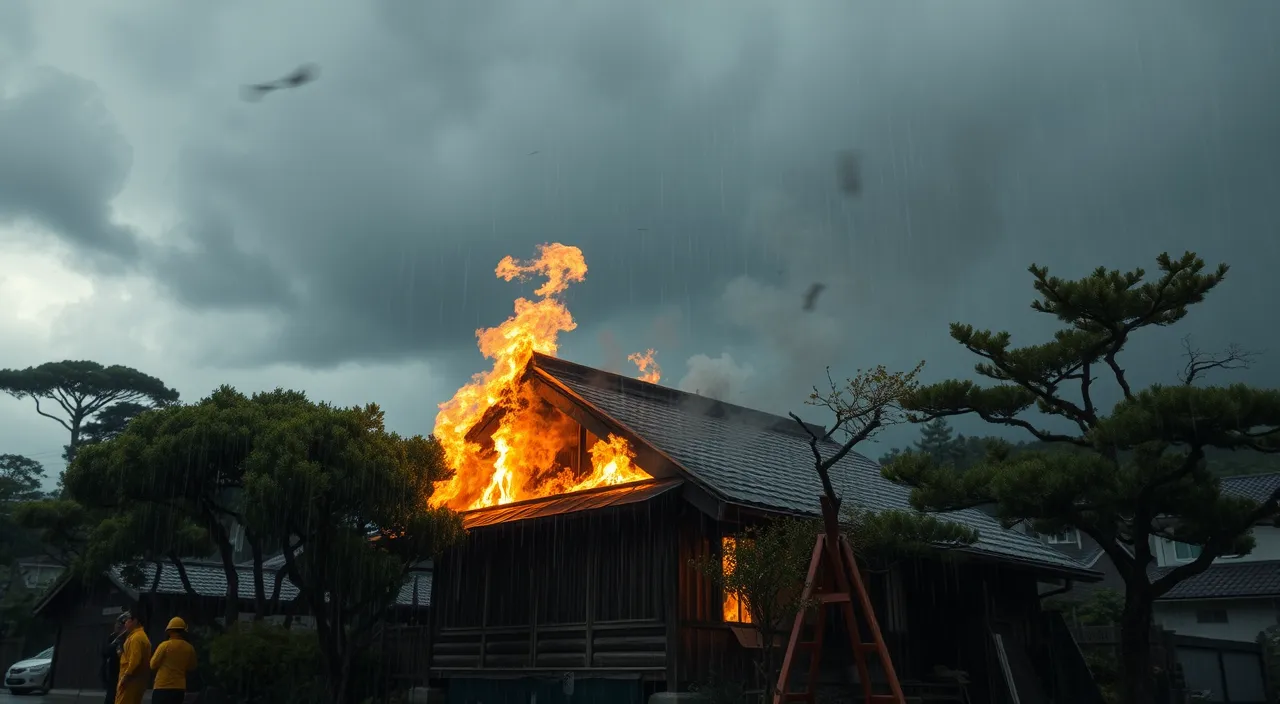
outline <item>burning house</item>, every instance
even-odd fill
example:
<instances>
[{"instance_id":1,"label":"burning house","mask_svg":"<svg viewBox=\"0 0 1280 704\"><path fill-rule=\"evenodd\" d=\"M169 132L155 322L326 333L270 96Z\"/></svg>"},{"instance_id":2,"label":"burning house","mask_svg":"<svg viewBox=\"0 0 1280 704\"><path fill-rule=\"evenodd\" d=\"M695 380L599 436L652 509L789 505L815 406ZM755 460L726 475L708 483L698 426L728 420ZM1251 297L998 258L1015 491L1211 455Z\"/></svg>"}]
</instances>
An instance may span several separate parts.
<instances>
[{"instance_id":1,"label":"burning house","mask_svg":"<svg viewBox=\"0 0 1280 704\"><path fill-rule=\"evenodd\" d=\"M781 516L817 516L822 488L815 472L808 434L793 420L663 387L649 355L646 381L555 359L555 333L572 329L573 321L554 295L587 270L576 248L550 245L529 265L505 259L497 274L509 278L535 272L548 277L537 302L518 300L515 315L500 327L478 332L482 351L496 363L441 407L435 430L457 472L437 486L431 502L463 511L468 537L435 564L430 637L399 676L445 688L449 701L529 701L541 692L547 701L641 702L652 693L749 680L755 640L748 612L690 565L691 560L718 552L723 540L745 527ZM1002 527L981 511L969 510L947 515L980 531L981 539L950 561L905 560L866 578L880 626L904 688L932 686L945 698L952 689L957 701L994 701L1015 687L1022 701L1037 701L1033 691L1061 693L1062 659L1041 611L1037 582L1095 580L1100 576L1031 537ZM908 508L908 490L884 479L875 463L852 452L832 469L832 480L846 501L872 510ZM848 685L850 654L828 647L822 664L831 681ZM939 668L967 672L966 685L924 684Z\"/></svg>"}]
</instances>

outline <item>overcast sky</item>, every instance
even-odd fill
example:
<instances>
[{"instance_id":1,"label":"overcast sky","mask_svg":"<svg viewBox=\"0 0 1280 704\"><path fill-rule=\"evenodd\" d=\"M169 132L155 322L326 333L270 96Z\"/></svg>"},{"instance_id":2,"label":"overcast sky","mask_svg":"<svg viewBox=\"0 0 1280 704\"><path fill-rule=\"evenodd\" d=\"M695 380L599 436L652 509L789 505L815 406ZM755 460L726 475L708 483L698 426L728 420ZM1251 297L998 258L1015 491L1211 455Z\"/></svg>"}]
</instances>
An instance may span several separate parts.
<instances>
[{"instance_id":1,"label":"overcast sky","mask_svg":"<svg viewBox=\"0 0 1280 704\"><path fill-rule=\"evenodd\" d=\"M1190 249L1233 266L1228 282L1180 329L1135 347L1128 361L1140 383L1170 378L1178 367L1177 337L1190 331L1206 347L1232 340L1269 353L1241 379L1273 385L1280 376L1280 348L1273 310L1280 294L1280 6L1274 3L1124 2L674 2L223 0L213 3L3 1L0 5L0 368L77 358L129 365L160 377L193 401L225 382L248 392L285 385L337 403L379 402L397 431L430 432L437 405L483 365L473 331L500 322L536 284L504 283L492 274L501 256L531 257L538 243L558 241L583 248L590 273L566 296L580 328L563 339L562 357L627 372L626 353L654 346L667 384L714 388L730 400L777 412L797 409L827 364L838 373L880 363L901 368L926 358L926 380L966 373L972 364L945 335L953 319L1009 330L1030 342L1047 329L1030 310L1029 262L1075 277L1098 265L1150 268L1157 253ZM0 398L0 451L27 454L56 468L65 433L26 402ZM240 86L281 76L307 61L321 66L319 81L251 104L240 100ZM845 148L862 153L864 191L852 200L837 189L834 159ZM802 293L816 280L827 285L813 313L801 312Z\"/></svg>"}]
</instances>

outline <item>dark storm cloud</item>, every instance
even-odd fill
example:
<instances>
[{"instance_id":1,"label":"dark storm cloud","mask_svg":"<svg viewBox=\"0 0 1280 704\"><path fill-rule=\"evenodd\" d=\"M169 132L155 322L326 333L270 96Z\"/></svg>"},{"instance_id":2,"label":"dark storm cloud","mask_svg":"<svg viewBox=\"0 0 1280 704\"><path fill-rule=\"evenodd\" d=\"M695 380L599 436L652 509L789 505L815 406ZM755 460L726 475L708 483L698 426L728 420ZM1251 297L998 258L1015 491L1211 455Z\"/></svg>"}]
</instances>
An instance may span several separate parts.
<instances>
[{"instance_id":1,"label":"dark storm cloud","mask_svg":"<svg viewBox=\"0 0 1280 704\"><path fill-rule=\"evenodd\" d=\"M799 388L825 365L909 364L946 355L945 322L959 318L997 327L1020 326L1031 293L1024 267L1037 260L1066 275L1082 275L1095 265L1148 266L1158 251L1190 248L1237 266L1210 325L1244 327L1244 302L1280 294L1264 263L1275 251L1280 153L1276 8L1156 3L910 3L832 7L736 2L662 8L636 3L375 3L372 28L356 24L336 47L317 47L300 28L278 30L325 73L319 82L259 105L238 105L232 94L245 77L226 70L207 73L226 82L229 101L189 142L178 173L185 213L211 256L180 261L149 254L159 278L191 307L259 306L284 312L276 346L258 354L313 364L471 350L473 331L508 316L512 298L535 287L496 281L492 269L504 254L527 258L542 241L582 246L591 271L567 296L584 330L675 309L687 331L675 354L662 357L669 381L684 376L683 359L700 352L703 377L720 359L732 376ZM846 148L862 154L862 192L852 201L838 190L832 158ZM827 285L815 318L799 320L802 293L815 280ZM619 332L616 348L643 349ZM217 282L245 282L233 293Z\"/></svg>"},{"instance_id":2,"label":"dark storm cloud","mask_svg":"<svg viewBox=\"0 0 1280 704\"><path fill-rule=\"evenodd\" d=\"M99 91L92 83L48 67L26 73L23 81L12 81L0 97L0 220L33 223L60 236L99 263L104 258L116 263L126 261L136 253L137 243L134 232L112 221L111 200L121 191L131 168L132 151L105 109Z\"/></svg>"}]
</instances>

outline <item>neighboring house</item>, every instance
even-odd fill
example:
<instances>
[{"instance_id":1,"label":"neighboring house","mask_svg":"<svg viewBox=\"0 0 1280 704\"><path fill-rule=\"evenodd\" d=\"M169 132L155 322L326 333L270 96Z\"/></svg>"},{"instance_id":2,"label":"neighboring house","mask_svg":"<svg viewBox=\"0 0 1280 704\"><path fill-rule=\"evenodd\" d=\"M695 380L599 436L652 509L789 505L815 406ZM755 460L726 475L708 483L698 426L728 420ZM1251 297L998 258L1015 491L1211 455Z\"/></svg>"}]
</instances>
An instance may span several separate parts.
<instances>
[{"instance_id":1,"label":"neighboring house","mask_svg":"<svg viewBox=\"0 0 1280 704\"><path fill-rule=\"evenodd\" d=\"M689 563L694 558L717 555L724 541L743 528L782 516L816 516L822 489L814 468L809 436L795 421L536 354L523 377L552 414L560 413L578 426L561 451L582 457L597 438L624 437L650 480L464 512L468 538L437 561L429 665L417 674L447 687L449 701L527 701L562 697L559 673L573 673L577 695L585 700L636 702L657 691L686 692L692 685L747 678L757 639L733 596L725 594ZM977 544L948 554L955 560L903 559L885 572L865 575L876 615L902 682L925 679L939 666L967 671L972 701L990 701L1006 671L1014 671L1029 702L1031 689L1055 691L1058 701L1076 701L1051 683L1049 617L1042 617L1036 582L1052 579L1095 580L1100 576L1029 536L1004 528L981 511L965 510L945 516L981 532ZM830 472L837 491L851 504L872 510L909 509L909 489L885 480L875 462L850 452ZM827 635L826 676L849 685L851 654L836 635ZM1008 656L1004 669L996 658L995 632ZM486 434L491 418L472 432ZM827 442L822 451L829 456L838 448Z\"/></svg>"},{"instance_id":2,"label":"neighboring house","mask_svg":"<svg viewBox=\"0 0 1280 704\"><path fill-rule=\"evenodd\" d=\"M1243 557L1220 557L1204 572L1180 583L1155 603L1155 617L1158 624L1181 635L1250 642L1266 627L1280 623L1280 530L1272 519L1254 526L1255 549ZM1059 536L1039 536L1045 543L1104 575L1102 580L1093 584L1075 586L1069 593L1072 599L1083 600L1094 590L1107 587L1123 591L1124 584L1114 564L1091 538L1073 529ZM1153 580L1179 565L1193 560L1201 554L1198 546L1153 537L1151 543L1155 564L1150 571ZM1223 493L1264 501L1280 486L1280 473L1225 477L1220 481Z\"/></svg>"},{"instance_id":3,"label":"neighboring house","mask_svg":"<svg viewBox=\"0 0 1280 704\"><path fill-rule=\"evenodd\" d=\"M1255 549L1246 556L1217 558L1206 571L1180 583L1156 602L1155 617L1161 625L1180 634L1210 638L1252 642L1263 629L1280 623L1280 530L1272 519L1253 527ZM1226 477L1221 480L1224 493L1251 498L1257 501L1266 500L1280 485L1280 473ZM1170 570L1199 556L1200 547L1155 538L1152 542L1156 564L1151 570L1154 579Z\"/></svg>"},{"instance_id":4,"label":"neighboring house","mask_svg":"<svg viewBox=\"0 0 1280 704\"><path fill-rule=\"evenodd\" d=\"M167 562L143 564L134 575L117 566L87 584L77 579L65 579L36 603L35 612L57 626L58 632L53 669L53 688L99 690L99 650L111 630L114 619L126 609L141 614L152 643L164 640L164 627L170 617L182 616L193 628L222 620L226 599L226 576L220 561L183 560L184 567L196 597L186 590L175 567ZM429 607L431 600L431 563L425 562L409 576L396 601L397 611L412 612ZM268 620L277 624L289 619L295 627L311 628L312 622L300 605L293 604L299 592L287 578L281 581L279 605L269 613ZM254 581L252 565L240 565L238 591L241 621L252 619L254 610ZM269 597L277 570L284 568L282 557L264 560L264 578Z\"/></svg>"}]
</instances>

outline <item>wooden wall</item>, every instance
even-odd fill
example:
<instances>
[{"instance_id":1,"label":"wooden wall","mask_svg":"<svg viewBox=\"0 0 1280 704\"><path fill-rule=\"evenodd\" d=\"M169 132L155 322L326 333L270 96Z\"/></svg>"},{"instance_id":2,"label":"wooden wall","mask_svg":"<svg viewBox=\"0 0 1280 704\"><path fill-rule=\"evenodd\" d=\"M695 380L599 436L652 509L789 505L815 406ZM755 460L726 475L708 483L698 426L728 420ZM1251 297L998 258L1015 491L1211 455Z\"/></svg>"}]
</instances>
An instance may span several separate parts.
<instances>
[{"instance_id":1,"label":"wooden wall","mask_svg":"<svg viewBox=\"0 0 1280 704\"><path fill-rule=\"evenodd\" d=\"M641 503L478 528L470 532L464 544L445 555L436 566L432 605L436 620L430 663L436 673L521 672L583 670L636 673L654 678L665 677L670 633L669 610L676 588L674 515L684 503L675 491Z\"/></svg>"}]
</instances>

